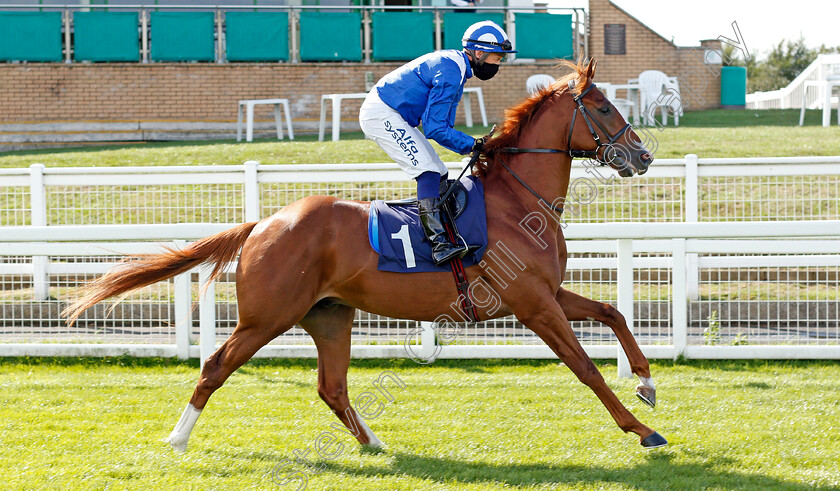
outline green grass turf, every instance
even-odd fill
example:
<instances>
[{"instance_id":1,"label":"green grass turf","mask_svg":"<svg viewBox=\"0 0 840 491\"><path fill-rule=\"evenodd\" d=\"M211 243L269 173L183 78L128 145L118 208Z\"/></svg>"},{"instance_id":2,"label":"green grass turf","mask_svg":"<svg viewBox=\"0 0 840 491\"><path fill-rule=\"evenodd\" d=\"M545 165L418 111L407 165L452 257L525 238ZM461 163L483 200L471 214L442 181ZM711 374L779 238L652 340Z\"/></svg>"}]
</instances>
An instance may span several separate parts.
<instances>
[{"instance_id":1,"label":"green grass turf","mask_svg":"<svg viewBox=\"0 0 840 491\"><path fill-rule=\"evenodd\" d=\"M161 440L171 431L192 391L197 377L197 364L144 359L0 359L0 465L5 489L295 489L295 485L279 486L271 480L271 469L295 452L310 449L309 457L326 471L309 477L308 489L353 490L640 489L838 489L840 485L840 362L657 362L652 365L658 389L658 408L647 408L632 395L635 381L617 378L614 365L598 363L607 381L633 414L668 438L670 446L648 452L633 436L622 434L593 394L557 361L438 361L427 367L404 360L354 360L349 377L351 397L372 389L372 381L385 370L392 370L407 386L390 390L396 399L368 424L389 447L382 453L364 452L350 436L333 430L344 447L333 461L315 456L314 441L337 420L317 397L314 360L254 360L240 370L215 394L197 424L187 454L174 454Z\"/></svg>"},{"instance_id":2,"label":"green grass turf","mask_svg":"<svg viewBox=\"0 0 840 491\"><path fill-rule=\"evenodd\" d=\"M800 113L800 109L766 110L753 110L715 109L717 110L694 111L686 112L680 119L680 127L739 127L772 126L791 128L798 127ZM806 110L804 127L822 127L822 110ZM836 124L836 112L832 111L832 124ZM661 122L661 112L659 118Z\"/></svg>"},{"instance_id":3,"label":"green grass turf","mask_svg":"<svg viewBox=\"0 0 840 491\"><path fill-rule=\"evenodd\" d=\"M374 142L364 139L361 132L344 132L339 142L317 142L317 136L301 134L294 142L268 139L247 143L230 141L180 142L161 142L75 148L32 150L0 153L0 168L27 167L34 163L42 163L50 167L87 166L206 165L240 164L248 160L256 160L264 164L291 164L385 162L391 161ZM798 127L799 110L773 110L757 111L735 110L712 110L685 113L678 127L668 126L661 130L651 127L650 131L656 140L655 157L660 158L680 158L691 152L703 157L790 156L840 155L840 128L835 124L827 128L820 127L821 111L806 111L806 126ZM434 144L444 161L457 161L463 157ZM491 128L478 126L470 128L459 126L460 130L475 136L485 135Z\"/></svg>"}]
</instances>

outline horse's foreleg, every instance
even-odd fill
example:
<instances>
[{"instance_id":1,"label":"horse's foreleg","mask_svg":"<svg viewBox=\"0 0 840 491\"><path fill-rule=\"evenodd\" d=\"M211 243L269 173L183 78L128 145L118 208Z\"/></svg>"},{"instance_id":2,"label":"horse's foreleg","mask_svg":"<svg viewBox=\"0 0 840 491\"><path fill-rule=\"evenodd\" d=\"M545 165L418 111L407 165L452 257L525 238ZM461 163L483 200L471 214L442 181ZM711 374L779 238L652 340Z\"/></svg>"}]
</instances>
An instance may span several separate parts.
<instances>
[{"instance_id":1,"label":"horse's foreleg","mask_svg":"<svg viewBox=\"0 0 840 491\"><path fill-rule=\"evenodd\" d=\"M328 405L346 428L361 444L373 447L383 447L382 443L350 404L347 387L347 373L350 361L350 340L352 324L355 314L355 309L345 305L332 304L324 306L315 306L299 324L311 335L318 349L318 392L323 401ZM341 428L334 424L335 428Z\"/></svg>"},{"instance_id":2,"label":"horse's foreleg","mask_svg":"<svg viewBox=\"0 0 840 491\"><path fill-rule=\"evenodd\" d=\"M233 334L224 344L205 361L198 383L192 396L180 419L172 432L166 440L174 450L181 452L186 451L189 436L209 398L215 390L222 386L229 376L252 357L256 351L285 330L278 331L270 330L246 329L240 322Z\"/></svg>"},{"instance_id":3,"label":"horse's foreleg","mask_svg":"<svg viewBox=\"0 0 840 491\"><path fill-rule=\"evenodd\" d=\"M628 328L624 317L616 308L609 304L595 301L561 288L557 294L556 299L569 321L595 320L603 323L610 327L615 334L628 358L632 372L639 377L641 384L636 387L636 395L644 402L652 407L655 406L656 399L655 386L650 372L649 363L639 347L634 337Z\"/></svg>"},{"instance_id":4,"label":"horse's foreleg","mask_svg":"<svg viewBox=\"0 0 840 491\"><path fill-rule=\"evenodd\" d=\"M565 364L572 370L575 375L597 395L621 429L626 432L632 432L638 435L643 446L650 447L660 446L668 443L660 435L637 420L623 405L607 385L604 379L575 336L563 311L558 304L548 298L538 307L533 305L521 310L531 313L525 316L517 315L524 324L540 336Z\"/></svg>"}]
</instances>

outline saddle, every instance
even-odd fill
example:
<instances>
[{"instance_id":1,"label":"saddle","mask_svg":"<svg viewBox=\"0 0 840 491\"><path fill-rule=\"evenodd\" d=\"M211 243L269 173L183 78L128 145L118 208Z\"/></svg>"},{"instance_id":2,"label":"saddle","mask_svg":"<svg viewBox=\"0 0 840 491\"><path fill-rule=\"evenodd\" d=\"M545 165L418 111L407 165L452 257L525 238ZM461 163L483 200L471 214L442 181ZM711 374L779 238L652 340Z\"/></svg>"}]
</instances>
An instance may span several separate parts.
<instances>
[{"instance_id":1,"label":"saddle","mask_svg":"<svg viewBox=\"0 0 840 491\"><path fill-rule=\"evenodd\" d=\"M478 244L472 246L459 234L456 221L467 209L469 192L461 181L452 179L441 181L440 190L441 202L440 206L444 220L444 224L449 240L453 243L463 242L473 255L471 264L477 263L486 245L486 239ZM469 320L474 323L479 320L477 311L473 303L469 289L469 284L465 270L464 263L461 258L457 257L450 261L448 266L452 271L456 287L459 293L459 303L462 310ZM417 203L416 199L385 201L385 205L396 206L411 206ZM479 253L476 259L476 251Z\"/></svg>"},{"instance_id":2,"label":"saddle","mask_svg":"<svg viewBox=\"0 0 840 491\"><path fill-rule=\"evenodd\" d=\"M387 201L375 200L371 202L368 224L368 238L373 249L379 254L378 270L404 273L449 271L449 266L437 266L432 259L431 243L427 241L419 219L419 214L416 199ZM455 223L459 232L456 241L464 240L471 252L462 258L464 265L469 266L479 262L487 245L487 225L484 203L483 187L479 179L469 176L459 181L451 180L441 183L443 220L446 224ZM455 227L449 227L454 231Z\"/></svg>"}]
</instances>

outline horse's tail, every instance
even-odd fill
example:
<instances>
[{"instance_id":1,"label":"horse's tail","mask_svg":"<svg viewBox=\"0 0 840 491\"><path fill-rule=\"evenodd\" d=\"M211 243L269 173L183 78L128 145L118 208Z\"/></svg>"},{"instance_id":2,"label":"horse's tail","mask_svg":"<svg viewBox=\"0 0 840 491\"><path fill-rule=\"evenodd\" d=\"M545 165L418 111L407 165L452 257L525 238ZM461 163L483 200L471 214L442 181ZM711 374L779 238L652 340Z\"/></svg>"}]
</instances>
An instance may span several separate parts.
<instances>
[{"instance_id":1,"label":"horse's tail","mask_svg":"<svg viewBox=\"0 0 840 491\"><path fill-rule=\"evenodd\" d=\"M204 263L212 262L216 263L207 283L217 278L227 264L235 259L240 249L258 222L248 222L198 241L181 250L165 247L165 252L158 254L146 254L127 257L104 275L88 283L78 291L79 297L62 311L62 316L67 317L67 324L72 326L80 314L88 308L112 296L127 293L131 291L177 275Z\"/></svg>"}]
</instances>

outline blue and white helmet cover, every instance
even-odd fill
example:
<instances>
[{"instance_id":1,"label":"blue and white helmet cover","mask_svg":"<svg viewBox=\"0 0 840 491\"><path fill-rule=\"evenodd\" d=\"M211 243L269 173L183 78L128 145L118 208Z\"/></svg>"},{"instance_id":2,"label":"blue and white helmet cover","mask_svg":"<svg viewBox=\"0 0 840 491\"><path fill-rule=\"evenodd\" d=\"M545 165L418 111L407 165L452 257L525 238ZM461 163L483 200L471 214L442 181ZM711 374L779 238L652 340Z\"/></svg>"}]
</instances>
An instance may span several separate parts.
<instances>
[{"instance_id":1,"label":"blue and white helmet cover","mask_svg":"<svg viewBox=\"0 0 840 491\"><path fill-rule=\"evenodd\" d=\"M462 41L462 45L464 49L503 53L515 53L518 51L513 50L509 39L505 31L498 25L491 21L483 21L471 25L465 32Z\"/></svg>"}]
</instances>

